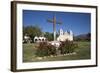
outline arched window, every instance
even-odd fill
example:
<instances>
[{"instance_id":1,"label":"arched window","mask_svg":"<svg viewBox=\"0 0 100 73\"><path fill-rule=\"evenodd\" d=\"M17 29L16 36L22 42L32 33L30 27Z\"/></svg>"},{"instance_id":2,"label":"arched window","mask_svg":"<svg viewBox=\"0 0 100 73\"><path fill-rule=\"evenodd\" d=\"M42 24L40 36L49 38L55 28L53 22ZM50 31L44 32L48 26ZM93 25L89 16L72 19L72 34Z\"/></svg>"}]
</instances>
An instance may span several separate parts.
<instances>
[{"instance_id":1,"label":"arched window","mask_svg":"<svg viewBox=\"0 0 100 73\"><path fill-rule=\"evenodd\" d=\"M39 39L35 39L35 42L39 41L37 40Z\"/></svg>"},{"instance_id":2,"label":"arched window","mask_svg":"<svg viewBox=\"0 0 100 73\"><path fill-rule=\"evenodd\" d=\"M41 39L38 40L41 41Z\"/></svg>"},{"instance_id":3,"label":"arched window","mask_svg":"<svg viewBox=\"0 0 100 73\"><path fill-rule=\"evenodd\" d=\"M44 39L41 40L44 41Z\"/></svg>"}]
</instances>

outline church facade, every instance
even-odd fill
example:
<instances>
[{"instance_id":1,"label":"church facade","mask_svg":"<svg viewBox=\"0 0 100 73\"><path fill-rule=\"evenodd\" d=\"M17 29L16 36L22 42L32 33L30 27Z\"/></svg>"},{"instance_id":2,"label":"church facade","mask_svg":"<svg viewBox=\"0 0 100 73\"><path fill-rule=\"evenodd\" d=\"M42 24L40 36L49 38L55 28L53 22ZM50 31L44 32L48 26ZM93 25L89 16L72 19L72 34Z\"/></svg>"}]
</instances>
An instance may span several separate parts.
<instances>
[{"instance_id":1,"label":"church facade","mask_svg":"<svg viewBox=\"0 0 100 73\"><path fill-rule=\"evenodd\" d=\"M61 28L60 31L58 38L57 36L57 41L67 41L65 40L73 41L73 33L70 29L69 33L68 31L64 32Z\"/></svg>"}]
</instances>

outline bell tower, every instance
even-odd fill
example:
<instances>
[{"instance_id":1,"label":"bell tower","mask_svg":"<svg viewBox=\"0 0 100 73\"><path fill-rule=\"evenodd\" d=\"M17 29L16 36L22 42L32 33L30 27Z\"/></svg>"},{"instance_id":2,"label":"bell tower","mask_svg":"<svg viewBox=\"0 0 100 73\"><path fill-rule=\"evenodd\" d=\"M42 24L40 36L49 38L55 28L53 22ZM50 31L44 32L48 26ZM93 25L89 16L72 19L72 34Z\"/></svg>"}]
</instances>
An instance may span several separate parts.
<instances>
[{"instance_id":1,"label":"bell tower","mask_svg":"<svg viewBox=\"0 0 100 73\"><path fill-rule=\"evenodd\" d=\"M63 35L64 34L62 29L60 29L60 35Z\"/></svg>"}]
</instances>

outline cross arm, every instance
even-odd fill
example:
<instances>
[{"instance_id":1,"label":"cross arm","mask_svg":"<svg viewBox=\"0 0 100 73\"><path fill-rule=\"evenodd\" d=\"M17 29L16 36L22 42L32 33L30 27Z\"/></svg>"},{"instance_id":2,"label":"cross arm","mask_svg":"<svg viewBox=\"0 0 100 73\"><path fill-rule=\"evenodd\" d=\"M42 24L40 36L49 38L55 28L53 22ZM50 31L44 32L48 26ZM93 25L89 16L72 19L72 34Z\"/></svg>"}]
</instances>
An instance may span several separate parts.
<instances>
[{"instance_id":1,"label":"cross arm","mask_svg":"<svg viewBox=\"0 0 100 73\"><path fill-rule=\"evenodd\" d=\"M54 20L48 19L47 18L47 22L54 23ZM57 20L56 24L62 24L62 22L58 21Z\"/></svg>"},{"instance_id":2,"label":"cross arm","mask_svg":"<svg viewBox=\"0 0 100 73\"><path fill-rule=\"evenodd\" d=\"M53 23L54 21L50 19L47 19L47 22Z\"/></svg>"},{"instance_id":3,"label":"cross arm","mask_svg":"<svg viewBox=\"0 0 100 73\"><path fill-rule=\"evenodd\" d=\"M56 24L62 24L62 22L58 21L57 20Z\"/></svg>"}]
</instances>

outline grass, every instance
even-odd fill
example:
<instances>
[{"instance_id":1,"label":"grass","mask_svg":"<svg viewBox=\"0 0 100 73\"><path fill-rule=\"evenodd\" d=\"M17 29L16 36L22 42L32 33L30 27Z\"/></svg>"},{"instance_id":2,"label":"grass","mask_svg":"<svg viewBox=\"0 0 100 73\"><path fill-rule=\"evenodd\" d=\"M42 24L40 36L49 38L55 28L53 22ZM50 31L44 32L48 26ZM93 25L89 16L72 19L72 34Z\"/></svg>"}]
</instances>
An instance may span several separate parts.
<instances>
[{"instance_id":1,"label":"grass","mask_svg":"<svg viewBox=\"0 0 100 73\"><path fill-rule=\"evenodd\" d=\"M37 59L37 57L35 55L36 48L37 44L32 44L34 43L30 44L23 44L23 62L33 62L46 61L54 61L67 60L77 60L86 59L90 59L91 58L91 54L90 50L91 52L90 46L90 42L84 42L86 41L82 42L77 42L79 47L75 50L76 54L71 55L59 56L53 57L49 57L42 59Z\"/></svg>"}]
</instances>

